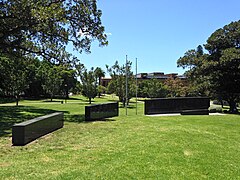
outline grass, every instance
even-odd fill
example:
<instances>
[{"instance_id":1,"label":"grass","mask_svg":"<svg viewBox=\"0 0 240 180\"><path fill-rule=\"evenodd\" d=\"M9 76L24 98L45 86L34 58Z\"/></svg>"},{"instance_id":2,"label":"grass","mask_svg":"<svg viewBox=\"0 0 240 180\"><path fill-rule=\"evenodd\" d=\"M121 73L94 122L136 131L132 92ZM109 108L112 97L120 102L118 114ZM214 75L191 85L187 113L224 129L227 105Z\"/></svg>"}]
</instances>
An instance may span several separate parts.
<instances>
[{"instance_id":1,"label":"grass","mask_svg":"<svg viewBox=\"0 0 240 180\"><path fill-rule=\"evenodd\" d=\"M32 101L22 101L20 107L14 107L10 104L5 104L0 107L0 179L240 179L240 153L239 149L240 145L240 130L239 132L240 119L240 115L210 116L182 116L160 117L151 117L143 115L143 103L138 103L138 115L134 115L136 111L132 103L128 111L128 116L125 115L125 109L120 108L120 116L103 121L97 121L88 123L84 122L84 107L87 103L85 98L80 97L75 97L75 99L69 100L67 104L61 104L60 102ZM64 128L47 135L25 146L15 147L11 146L11 126L13 123L48 113L55 111L65 111L65 120ZM95 103L108 101L115 99L112 97L95 99Z\"/></svg>"}]
</instances>

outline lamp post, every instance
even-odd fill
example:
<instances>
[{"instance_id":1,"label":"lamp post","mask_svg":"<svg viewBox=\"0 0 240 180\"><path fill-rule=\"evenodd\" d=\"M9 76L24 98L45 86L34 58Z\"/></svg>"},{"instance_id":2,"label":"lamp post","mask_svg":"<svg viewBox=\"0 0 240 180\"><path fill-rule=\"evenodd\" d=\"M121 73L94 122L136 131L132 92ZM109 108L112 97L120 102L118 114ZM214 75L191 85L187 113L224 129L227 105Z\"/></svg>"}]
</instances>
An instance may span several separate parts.
<instances>
[{"instance_id":1,"label":"lamp post","mask_svg":"<svg viewBox=\"0 0 240 180\"><path fill-rule=\"evenodd\" d=\"M65 86L65 105L67 102L67 84L63 85Z\"/></svg>"},{"instance_id":2,"label":"lamp post","mask_svg":"<svg viewBox=\"0 0 240 180\"><path fill-rule=\"evenodd\" d=\"M125 102L126 116L127 114L127 108L128 94L128 65L127 54L126 57L126 89Z\"/></svg>"},{"instance_id":3,"label":"lamp post","mask_svg":"<svg viewBox=\"0 0 240 180\"><path fill-rule=\"evenodd\" d=\"M136 80L136 116L137 114L137 101L138 103L137 97L138 93L137 95L138 91L138 87L137 78L137 57L136 60L136 78L135 76Z\"/></svg>"}]
</instances>

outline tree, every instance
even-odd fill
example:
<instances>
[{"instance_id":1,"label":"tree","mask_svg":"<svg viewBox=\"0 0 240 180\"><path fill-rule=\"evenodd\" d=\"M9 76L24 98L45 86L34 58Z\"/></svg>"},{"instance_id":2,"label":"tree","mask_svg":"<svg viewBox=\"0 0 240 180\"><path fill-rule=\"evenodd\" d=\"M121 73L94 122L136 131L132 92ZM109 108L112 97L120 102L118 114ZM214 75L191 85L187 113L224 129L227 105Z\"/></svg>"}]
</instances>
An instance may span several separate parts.
<instances>
[{"instance_id":1,"label":"tree","mask_svg":"<svg viewBox=\"0 0 240 180\"><path fill-rule=\"evenodd\" d=\"M214 71L209 77L213 94L220 100L225 100L229 103L230 107L230 112L233 113L237 113L238 109L237 111L236 103L240 101L240 53L240 49L232 48L228 48L224 50L223 50L220 57L219 61L214 61L208 64L207 68L209 69L213 69Z\"/></svg>"},{"instance_id":2,"label":"tree","mask_svg":"<svg viewBox=\"0 0 240 180\"><path fill-rule=\"evenodd\" d=\"M51 102L55 94L57 94L60 90L60 88L62 84L63 80L61 76L61 70L58 66L54 66L49 63L50 62L44 61L39 69L39 76L41 76L44 80L42 86L46 93L50 95L51 100Z\"/></svg>"},{"instance_id":3,"label":"tree","mask_svg":"<svg viewBox=\"0 0 240 180\"><path fill-rule=\"evenodd\" d=\"M138 95L142 97L157 98L162 98L166 97L167 93L168 93L167 88L163 83L156 79L151 79L149 80L144 80L141 82L139 82L138 91Z\"/></svg>"},{"instance_id":4,"label":"tree","mask_svg":"<svg viewBox=\"0 0 240 180\"><path fill-rule=\"evenodd\" d=\"M97 79L98 77L98 87L102 86L101 85L101 81L102 77L105 77L105 72L99 67L97 67L94 71L94 72L96 76ZM99 98L101 96L101 92L99 87L98 96Z\"/></svg>"},{"instance_id":5,"label":"tree","mask_svg":"<svg viewBox=\"0 0 240 180\"><path fill-rule=\"evenodd\" d=\"M98 95L100 94L101 96L102 93L106 93L107 89L107 88L101 85L98 85L97 89Z\"/></svg>"},{"instance_id":6,"label":"tree","mask_svg":"<svg viewBox=\"0 0 240 180\"><path fill-rule=\"evenodd\" d=\"M194 68L192 69L190 68L187 73L190 74L193 79L197 80L198 75L202 80L202 84L206 87L213 97L218 97L219 99L228 101L230 108L230 113L235 113L238 111L236 107L236 103L240 100L240 65L240 21L236 21L229 24L215 31L208 39L204 49L208 50L209 54L204 54L200 57L198 57L198 64L194 63ZM184 62L184 58L180 58L178 61L178 65L182 67L187 67L192 66L191 59L186 57L185 60L188 59L188 63Z\"/></svg>"},{"instance_id":7,"label":"tree","mask_svg":"<svg viewBox=\"0 0 240 180\"><path fill-rule=\"evenodd\" d=\"M64 95L65 93L65 98L69 98L69 90L74 89L76 86L77 81L76 77L77 75L76 70L72 69L68 64L63 64L65 65L60 65L59 67L61 70L61 77L63 81L62 82L61 87L60 87L63 92Z\"/></svg>"},{"instance_id":8,"label":"tree","mask_svg":"<svg viewBox=\"0 0 240 180\"><path fill-rule=\"evenodd\" d=\"M123 103L125 107L125 101L128 105L129 100L135 95L135 91L136 87L134 81L135 79L131 70L131 64L132 64L129 60L127 63L127 68L126 65L119 65L118 61L116 61L114 65L111 67L110 68L107 64L106 66L107 70L109 73L112 79L110 84L109 85L108 89L113 92L119 97L119 101ZM128 77L128 96L127 94L128 99L126 101L126 73ZM127 74L126 72L127 70Z\"/></svg>"},{"instance_id":9,"label":"tree","mask_svg":"<svg viewBox=\"0 0 240 180\"><path fill-rule=\"evenodd\" d=\"M168 95L171 97L177 97L184 96L188 96L189 92L189 88L185 85L184 84L181 79L177 78L173 79L175 78L171 78L167 79L164 83L166 87L166 88L168 91Z\"/></svg>"},{"instance_id":10,"label":"tree","mask_svg":"<svg viewBox=\"0 0 240 180\"><path fill-rule=\"evenodd\" d=\"M97 85L96 76L94 72L94 70L92 67L90 71L86 71L88 70L84 67L85 68L81 69L80 77L82 84L82 94L89 99L89 104L91 104L93 98L95 98L97 94Z\"/></svg>"},{"instance_id":11,"label":"tree","mask_svg":"<svg viewBox=\"0 0 240 180\"><path fill-rule=\"evenodd\" d=\"M205 62L208 57L208 54L202 54L202 50L199 51L199 47L201 46L198 46L196 50L192 49L193 50L188 50L184 55L184 56L179 58L177 62L178 67L182 67L183 69L187 69L186 73L185 71L185 76L187 77L189 84L189 95L196 96L207 96L209 95L210 83L208 78L204 75L203 71Z\"/></svg>"},{"instance_id":12,"label":"tree","mask_svg":"<svg viewBox=\"0 0 240 180\"><path fill-rule=\"evenodd\" d=\"M197 56L198 57L202 56L204 54L203 49L204 48L200 45L199 45L196 50Z\"/></svg>"},{"instance_id":13,"label":"tree","mask_svg":"<svg viewBox=\"0 0 240 180\"><path fill-rule=\"evenodd\" d=\"M38 76L38 69L40 68L42 61L41 62L38 58L34 58L28 57L28 63L25 69L27 72L27 77L26 81L28 82L28 86L24 91L24 96L27 97L33 97L38 98L43 95L44 95L44 91L42 87L43 80L42 78Z\"/></svg>"},{"instance_id":14,"label":"tree","mask_svg":"<svg viewBox=\"0 0 240 180\"><path fill-rule=\"evenodd\" d=\"M26 68L28 63L28 59L17 59L13 57L0 56L0 61L1 81L1 88L2 94L10 96L14 96L16 100L16 106L18 106L20 96L28 86L27 77L27 75L28 73Z\"/></svg>"},{"instance_id":15,"label":"tree","mask_svg":"<svg viewBox=\"0 0 240 180\"><path fill-rule=\"evenodd\" d=\"M71 56L66 51L66 46L69 42L73 45L74 49L79 51L80 53L83 51L90 52L91 42L95 39L99 41L99 45L102 46L107 45L107 37L104 33L104 28L101 22L102 11L97 8L97 0L43 0L39 1L33 0L2 0L0 3L0 50L1 53L12 54L16 54L22 56L29 54L41 56L45 59L55 61L62 61L64 60L69 61ZM71 59L72 62L75 59Z\"/></svg>"},{"instance_id":16,"label":"tree","mask_svg":"<svg viewBox=\"0 0 240 180\"><path fill-rule=\"evenodd\" d=\"M12 69L10 65L10 59L5 56L4 56L0 54L0 80L1 78L0 85L0 94L3 96L9 95L8 94L7 88L10 83L9 76L10 73L11 75L11 71Z\"/></svg>"}]
</instances>

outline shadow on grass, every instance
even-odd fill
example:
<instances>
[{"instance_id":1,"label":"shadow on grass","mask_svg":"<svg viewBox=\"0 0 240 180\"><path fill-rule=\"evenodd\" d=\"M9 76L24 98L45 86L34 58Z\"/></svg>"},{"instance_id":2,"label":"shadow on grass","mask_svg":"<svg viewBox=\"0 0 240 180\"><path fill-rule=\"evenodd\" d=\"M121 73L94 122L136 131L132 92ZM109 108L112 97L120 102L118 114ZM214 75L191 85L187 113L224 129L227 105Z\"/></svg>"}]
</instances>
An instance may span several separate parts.
<instances>
[{"instance_id":1,"label":"shadow on grass","mask_svg":"<svg viewBox=\"0 0 240 180\"><path fill-rule=\"evenodd\" d=\"M110 118L106 118L95 120L89 121L85 121L85 115L83 114L78 114L74 115L68 115L64 116L64 121L78 123L88 123L100 121L106 122L109 121L115 121L115 120Z\"/></svg>"},{"instance_id":2,"label":"shadow on grass","mask_svg":"<svg viewBox=\"0 0 240 180\"><path fill-rule=\"evenodd\" d=\"M10 136L11 134L11 129L14 124L18 123L35 118L41 116L49 114L57 111L49 109L42 109L36 108L29 106L17 106L19 107L13 106L1 106L0 109L0 137L5 136ZM67 113L69 112L65 112L63 113Z\"/></svg>"},{"instance_id":3,"label":"shadow on grass","mask_svg":"<svg viewBox=\"0 0 240 180\"><path fill-rule=\"evenodd\" d=\"M62 102L63 104L64 100L51 100L53 101L49 100L44 100L43 103L46 102L51 102L49 103L53 102L52 103L56 102L61 103Z\"/></svg>"},{"instance_id":4,"label":"shadow on grass","mask_svg":"<svg viewBox=\"0 0 240 180\"><path fill-rule=\"evenodd\" d=\"M1 96L0 100L0 104L11 103L15 102L17 101L13 98L2 98Z\"/></svg>"},{"instance_id":5,"label":"shadow on grass","mask_svg":"<svg viewBox=\"0 0 240 180\"><path fill-rule=\"evenodd\" d=\"M115 119L107 118L102 118L104 119L99 119L95 120L83 121L86 123L101 122L108 122L117 121Z\"/></svg>"},{"instance_id":6,"label":"shadow on grass","mask_svg":"<svg viewBox=\"0 0 240 180\"><path fill-rule=\"evenodd\" d=\"M71 122L80 123L85 121L85 115L83 114L78 114L76 115L68 115L64 116L64 121Z\"/></svg>"},{"instance_id":7,"label":"shadow on grass","mask_svg":"<svg viewBox=\"0 0 240 180\"><path fill-rule=\"evenodd\" d=\"M12 132L12 127L14 124L22 122L28 120L45 115L56 112L58 112L58 111L50 109L42 109L31 106L0 106L0 137L9 136L11 136ZM85 115L83 114L75 114L73 115L69 113L71 112L65 111L60 111L64 113L64 121L69 122L77 123L81 123L86 122L85 119ZM109 118L107 118L105 119L95 120L98 121L115 121ZM89 121L92 122L94 121Z\"/></svg>"},{"instance_id":8,"label":"shadow on grass","mask_svg":"<svg viewBox=\"0 0 240 180\"><path fill-rule=\"evenodd\" d=\"M136 107L134 106L128 105L127 108L130 109L136 109ZM123 109L126 108L122 105L120 105L119 108Z\"/></svg>"}]
</instances>

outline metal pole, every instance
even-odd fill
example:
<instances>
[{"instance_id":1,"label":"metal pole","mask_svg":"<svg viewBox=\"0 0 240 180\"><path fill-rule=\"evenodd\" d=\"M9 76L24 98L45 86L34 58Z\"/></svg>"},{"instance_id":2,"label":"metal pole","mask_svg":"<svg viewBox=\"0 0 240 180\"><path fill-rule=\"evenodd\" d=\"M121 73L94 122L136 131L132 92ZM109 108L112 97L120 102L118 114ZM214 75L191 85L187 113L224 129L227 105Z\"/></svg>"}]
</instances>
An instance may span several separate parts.
<instances>
[{"instance_id":1,"label":"metal pole","mask_svg":"<svg viewBox=\"0 0 240 180\"><path fill-rule=\"evenodd\" d=\"M127 60L127 54L126 56L126 89L125 102L126 116L127 114L127 105L128 91L128 73Z\"/></svg>"},{"instance_id":2,"label":"metal pole","mask_svg":"<svg viewBox=\"0 0 240 180\"><path fill-rule=\"evenodd\" d=\"M137 97L138 93L137 95L138 92L138 88L137 77L137 57L136 59L136 116L137 114L137 102L138 102Z\"/></svg>"}]
</instances>

